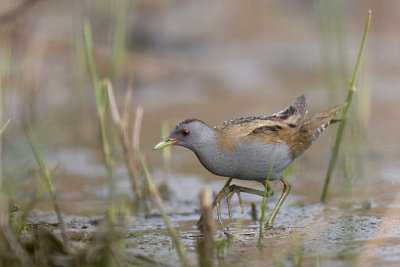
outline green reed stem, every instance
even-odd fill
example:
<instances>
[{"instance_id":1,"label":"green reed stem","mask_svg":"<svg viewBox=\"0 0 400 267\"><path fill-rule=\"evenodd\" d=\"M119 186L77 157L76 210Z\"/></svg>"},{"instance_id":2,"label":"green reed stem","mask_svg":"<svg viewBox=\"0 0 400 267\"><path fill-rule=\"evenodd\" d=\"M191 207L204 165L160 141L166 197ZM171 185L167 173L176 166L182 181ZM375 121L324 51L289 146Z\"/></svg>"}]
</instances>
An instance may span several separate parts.
<instances>
[{"instance_id":1,"label":"green reed stem","mask_svg":"<svg viewBox=\"0 0 400 267\"><path fill-rule=\"evenodd\" d=\"M108 81L106 80L99 81L97 73L94 55L92 32L91 29L90 24L85 20L83 25L85 45L88 65L95 94L97 110L99 121L100 130L101 136L104 161L107 172L107 177L109 193L109 214L111 221L114 221L115 201L115 182L112 175L112 164L111 149L107 138L106 129L105 114L107 103Z\"/></svg>"},{"instance_id":2,"label":"green reed stem","mask_svg":"<svg viewBox=\"0 0 400 267\"><path fill-rule=\"evenodd\" d=\"M85 47L86 51L87 61L89 68L90 73L92 82L92 84L97 86L98 82L98 78L97 73L94 56L93 45L92 31L89 22L85 20L83 25L84 35ZM97 98L97 93L96 95L96 100Z\"/></svg>"},{"instance_id":3,"label":"green reed stem","mask_svg":"<svg viewBox=\"0 0 400 267\"><path fill-rule=\"evenodd\" d=\"M332 151L331 158L325 179L324 185L320 201L325 202L327 198L329 192L331 181L332 174L337 161L338 153L342 138L346 121L348 116L353 95L354 91L356 90L355 86L357 79L359 71L359 67L360 67L366 41L369 32L371 21L371 10L369 10L367 20L363 37L361 45L359 52L357 61L352 78L349 83L349 89L347 99L348 104L343 110L335 142L334 146Z\"/></svg>"},{"instance_id":4,"label":"green reed stem","mask_svg":"<svg viewBox=\"0 0 400 267\"><path fill-rule=\"evenodd\" d=\"M166 184L170 174L171 152L171 147L165 147L162 152L163 152L163 164L164 170L163 174L164 184L165 182ZM162 128L162 132L161 134L162 138L168 135L170 131L168 122L163 120L161 130Z\"/></svg>"},{"instance_id":5,"label":"green reed stem","mask_svg":"<svg viewBox=\"0 0 400 267\"><path fill-rule=\"evenodd\" d=\"M184 266L188 266L187 258L186 257L185 253L185 249L177 234L176 230L172 225L166 212L165 211L160 195L157 188L154 183L152 176L149 171L146 163L143 157L140 160L148 185L151 194L156 204L158 209L162 216L166 224L168 230L176 246L177 251L182 265Z\"/></svg>"},{"instance_id":6,"label":"green reed stem","mask_svg":"<svg viewBox=\"0 0 400 267\"><path fill-rule=\"evenodd\" d=\"M137 10L137 6L135 1L121 0L117 1L113 1L111 6L112 14L111 31L112 41L110 65L110 72L111 77L120 70L123 65L124 60L126 60L126 46L128 35L127 37L128 30L127 28L129 24L128 19L136 16ZM136 8L130 8L131 6Z\"/></svg>"},{"instance_id":7,"label":"green reed stem","mask_svg":"<svg viewBox=\"0 0 400 267\"><path fill-rule=\"evenodd\" d=\"M53 185L53 177L52 172L50 172L44 160L38 144L37 137L35 132L30 123L28 121L27 137L32 150L36 160L41 170L51 198L59 223L62 237L65 247L69 250L69 245L65 230L65 227L57 201L57 196L56 191Z\"/></svg>"},{"instance_id":8,"label":"green reed stem","mask_svg":"<svg viewBox=\"0 0 400 267\"><path fill-rule=\"evenodd\" d=\"M303 251L302 249L300 237L298 232L295 232L294 235L294 266L299 267L302 265L303 259Z\"/></svg>"},{"instance_id":9,"label":"green reed stem","mask_svg":"<svg viewBox=\"0 0 400 267\"><path fill-rule=\"evenodd\" d=\"M3 188L3 163L2 159L3 143L1 135L7 127L10 121L9 119L3 126L4 120L4 115L6 100L6 95L8 82L10 74L11 50L9 39L4 36L0 44L0 125L3 125L0 131L0 226L8 222L7 215L7 203L6 196L2 194L7 191Z\"/></svg>"},{"instance_id":10,"label":"green reed stem","mask_svg":"<svg viewBox=\"0 0 400 267\"><path fill-rule=\"evenodd\" d=\"M1 171L2 171L2 168L0 168L0 226L4 223L6 223L7 214L6 214L8 210L6 207L7 207L7 201L5 195L2 194L7 191L3 188L3 179ZM8 121L4 124L0 130L0 153L2 153L2 138L1 136L7 127L10 121L10 119L8 119ZM2 164L1 160L0 162L0 166ZM0 112L2 113L2 109Z\"/></svg>"},{"instance_id":11,"label":"green reed stem","mask_svg":"<svg viewBox=\"0 0 400 267\"><path fill-rule=\"evenodd\" d=\"M9 123L11 120L12 119L8 119L7 121L0 130L0 135L2 135L2 134L7 127Z\"/></svg>"}]
</instances>

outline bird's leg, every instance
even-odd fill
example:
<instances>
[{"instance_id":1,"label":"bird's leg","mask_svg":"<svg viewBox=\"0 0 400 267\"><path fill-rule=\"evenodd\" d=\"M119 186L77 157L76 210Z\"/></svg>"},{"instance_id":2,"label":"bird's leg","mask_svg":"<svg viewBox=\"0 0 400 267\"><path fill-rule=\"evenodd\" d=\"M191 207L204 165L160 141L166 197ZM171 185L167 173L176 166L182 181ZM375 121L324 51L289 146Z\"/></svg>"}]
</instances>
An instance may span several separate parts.
<instances>
[{"instance_id":1,"label":"bird's leg","mask_svg":"<svg viewBox=\"0 0 400 267\"><path fill-rule=\"evenodd\" d=\"M220 207L220 203L224 197L229 196L231 199L235 192L238 194L239 202L240 205L242 209L242 214L244 210L242 200L241 202L240 192L244 192L246 193L253 194L261 196L264 196L264 191L248 188L235 185L229 185L233 178L229 178L225 184L222 190L218 193L213 202L213 206L218 208L217 209L217 215L220 223L222 224L221 217ZM198 229L202 229L203 223L203 219L202 214L196 224L196 225ZM274 193L273 189L267 183L267 194L273 195ZM231 218L230 205L230 200L229 198L228 206L228 210L230 218ZM265 186L265 181L261 183Z\"/></svg>"},{"instance_id":2,"label":"bird's leg","mask_svg":"<svg viewBox=\"0 0 400 267\"><path fill-rule=\"evenodd\" d=\"M230 201L233 195L237 194L239 199L239 203L242 209L242 214L244 209L242 201L240 195L241 192L257 195L262 196L264 196L264 191L254 189L235 185L231 185L227 187L226 187L219 192L217 196L215 201L217 208L217 216L220 223L222 224L221 218L220 203L227 196L228 212L231 219L231 212ZM271 189L268 184L267 189L268 194L272 195L274 193Z\"/></svg>"},{"instance_id":3,"label":"bird's leg","mask_svg":"<svg viewBox=\"0 0 400 267\"><path fill-rule=\"evenodd\" d=\"M225 197L230 195L232 191L230 191L230 188L235 185L230 185L230 186L223 188L217 195L216 200L215 198L215 203L217 210L217 216L220 223L221 225L222 223L221 219L221 215L220 204L221 202ZM228 207L228 211L230 212L230 207Z\"/></svg>"},{"instance_id":4,"label":"bird's leg","mask_svg":"<svg viewBox=\"0 0 400 267\"><path fill-rule=\"evenodd\" d=\"M202 214L196 224L196 226L198 229L202 229L203 227L203 216ZM227 187L229 186L233 179L234 178L229 178L224 185L222 189L222 190ZM216 207L216 203L218 196L218 195L214 198L213 204L212 204L214 209L215 205Z\"/></svg>"},{"instance_id":5,"label":"bird's leg","mask_svg":"<svg viewBox=\"0 0 400 267\"><path fill-rule=\"evenodd\" d=\"M282 205L289 193L291 189L291 187L290 183L283 178L279 180L283 183L283 190L282 194L268 220L264 226L266 230L271 228L275 218Z\"/></svg>"}]
</instances>

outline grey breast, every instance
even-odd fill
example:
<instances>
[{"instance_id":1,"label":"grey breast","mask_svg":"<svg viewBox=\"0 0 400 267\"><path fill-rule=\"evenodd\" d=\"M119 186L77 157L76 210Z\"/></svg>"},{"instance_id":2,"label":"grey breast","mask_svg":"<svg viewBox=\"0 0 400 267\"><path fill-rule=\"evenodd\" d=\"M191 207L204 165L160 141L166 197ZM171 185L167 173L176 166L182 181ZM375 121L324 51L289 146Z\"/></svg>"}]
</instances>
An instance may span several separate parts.
<instances>
[{"instance_id":1,"label":"grey breast","mask_svg":"<svg viewBox=\"0 0 400 267\"><path fill-rule=\"evenodd\" d=\"M201 147L194 151L202 165L211 172L216 175L245 180L254 180L263 181L268 178L271 180L282 178L282 173L292 161L288 147L285 143L271 144L266 144L259 142L238 142L236 150L218 150L217 146L207 146L207 148L202 149ZM269 177L269 172L272 164L273 169Z\"/></svg>"}]
</instances>

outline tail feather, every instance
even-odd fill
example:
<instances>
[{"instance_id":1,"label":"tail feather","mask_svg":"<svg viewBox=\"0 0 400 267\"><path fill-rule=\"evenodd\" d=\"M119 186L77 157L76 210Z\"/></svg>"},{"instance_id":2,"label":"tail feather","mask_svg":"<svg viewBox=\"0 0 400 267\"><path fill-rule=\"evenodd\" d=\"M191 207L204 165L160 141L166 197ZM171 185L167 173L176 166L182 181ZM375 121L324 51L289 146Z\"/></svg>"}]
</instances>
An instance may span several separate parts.
<instances>
[{"instance_id":1,"label":"tail feather","mask_svg":"<svg viewBox=\"0 0 400 267\"><path fill-rule=\"evenodd\" d=\"M302 132L306 135L309 135L309 139L308 142L312 142L315 141L326 128L329 124L336 122L337 122L337 120L333 120L333 117L341 110L345 107L347 106L347 102L345 102L333 108L321 113L315 115L304 123L300 130Z\"/></svg>"}]
</instances>

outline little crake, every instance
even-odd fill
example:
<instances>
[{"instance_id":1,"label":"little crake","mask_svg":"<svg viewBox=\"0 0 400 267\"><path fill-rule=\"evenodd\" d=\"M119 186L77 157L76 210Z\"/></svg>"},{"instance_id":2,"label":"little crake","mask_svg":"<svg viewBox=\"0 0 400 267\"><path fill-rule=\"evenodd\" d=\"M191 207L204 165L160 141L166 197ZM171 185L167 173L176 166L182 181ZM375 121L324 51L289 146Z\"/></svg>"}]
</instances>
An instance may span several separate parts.
<instances>
[{"instance_id":1,"label":"little crake","mask_svg":"<svg viewBox=\"0 0 400 267\"><path fill-rule=\"evenodd\" d=\"M178 124L167 138L156 145L153 149L159 149L172 145L178 145L188 148L194 152L203 166L209 171L215 175L234 178L242 180L255 180L265 185L265 181L281 180L284 185L283 192L275 208L267 222L267 227L272 226L275 217L290 190L290 184L283 177L283 171L315 141L322 132L332 121L336 113L345 107L348 103L344 103L329 110L306 119L307 109L307 100L303 94L285 109L271 116L250 116L226 121L212 128L200 120L196 119L186 119ZM233 194L238 194L240 203L240 192L244 192L263 196L263 191L232 185L220 191L216 201L218 216L220 220L219 204L222 199L227 196L228 200L229 215L231 215L229 201Z\"/></svg>"}]
</instances>

